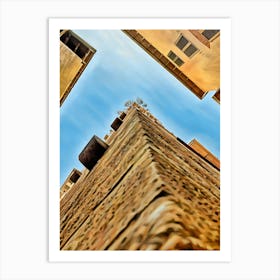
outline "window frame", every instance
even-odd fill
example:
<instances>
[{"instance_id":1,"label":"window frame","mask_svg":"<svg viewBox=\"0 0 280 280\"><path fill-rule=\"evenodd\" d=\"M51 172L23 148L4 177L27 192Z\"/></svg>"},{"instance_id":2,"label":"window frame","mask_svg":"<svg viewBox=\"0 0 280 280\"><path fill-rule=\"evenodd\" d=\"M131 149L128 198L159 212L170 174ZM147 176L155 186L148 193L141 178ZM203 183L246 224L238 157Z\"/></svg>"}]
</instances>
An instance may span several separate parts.
<instances>
[{"instance_id":1,"label":"window frame","mask_svg":"<svg viewBox=\"0 0 280 280\"><path fill-rule=\"evenodd\" d=\"M184 59L182 59L171 50L170 50L167 55L168 59L169 59L176 64L176 66L180 67L186 62L182 60ZM180 65L175 62L179 59L182 63L181 65ZM173 59L169 56L173 55L175 56L174 59Z\"/></svg>"},{"instance_id":2,"label":"window frame","mask_svg":"<svg viewBox=\"0 0 280 280\"><path fill-rule=\"evenodd\" d=\"M201 35L205 37L209 42L213 42L220 34L220 30L217 30L218 32L214 34L211 38L208 39L203 33L204 31L213 30L215 29L204 29L202 30L201 31Z\"/></svg>"},{"instance_id":3,"label":"window frame","mask_svg":"<svg viewBox=\"0 0 280 280\"><path fill-rule=\"evenodd\" d=\"M176 47L182 51L185 55L186 56L190 59L194 56L200 51L198 47L182 34L181 33L175 42ZM189 56L184 52L192 45L195 49L196 47L196 51ZM181 49L178 45L177 45L181 39L182 37L186 40L189 42Z\"/></svg>"}]
</instances>

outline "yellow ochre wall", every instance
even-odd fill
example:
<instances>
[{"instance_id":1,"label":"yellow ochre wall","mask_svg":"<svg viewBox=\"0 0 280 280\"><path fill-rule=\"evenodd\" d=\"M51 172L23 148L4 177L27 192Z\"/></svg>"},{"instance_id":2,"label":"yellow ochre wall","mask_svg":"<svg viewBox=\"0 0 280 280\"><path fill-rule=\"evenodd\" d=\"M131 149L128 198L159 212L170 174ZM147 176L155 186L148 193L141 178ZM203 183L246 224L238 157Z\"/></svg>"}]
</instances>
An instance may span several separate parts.
<instances>
[{"instance_id":1,"label":"yellow ochre wall","mask_svg":"<svg viewBox=\"0 0 280 280\"><path fill-rule=\"evenodd\" d=\"M80 69L83 67L82 59L81 59L72 51L64 44L60 41L60 101L67 92L72 82L75 78Z\"/></svg>"},{"instance_id":2,"label":"yellow ochre wall","mask_svg":"<svg viewBox=\"0 0 280 280\"><path fill-rule=\"evenodd\" d=\"M167 56L170 50L174 52L174 53L185 62L179 69L204 91L217 90L220 86L220 35L212 41L210 41L210 49L192 34L190 30L137 30L140 34L172 62L174 62ZM181 50L176 45L176 43L181 34L199 49L199 52L190 58Z\"/></svg>"}]
</instances>

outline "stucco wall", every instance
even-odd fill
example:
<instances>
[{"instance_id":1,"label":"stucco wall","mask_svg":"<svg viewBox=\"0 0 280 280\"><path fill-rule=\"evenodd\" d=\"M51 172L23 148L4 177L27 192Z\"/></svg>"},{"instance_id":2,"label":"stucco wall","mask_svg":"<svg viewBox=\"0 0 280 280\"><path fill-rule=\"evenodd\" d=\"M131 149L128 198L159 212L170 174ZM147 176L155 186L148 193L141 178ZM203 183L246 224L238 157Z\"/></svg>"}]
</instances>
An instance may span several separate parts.
<instances>
[{"instance_id":1,"label":"stucco wall","mask_svg":"<svg viewBox=\"0 0 280 280\"><path fill-rule=\"evenodd\" d=\"M76 78L77 74L82 67L83 67L82 60L73 52L65 45L61 42L60 43L60 100L62 100L65 94L67 95L69 91L72 87L71 86L72 81Z\"/></svg>"},{"instance_id":2,"label":"stucco wall","mask_svg":"<svg viewBox=\"0 0 280 280\"><path fill-rule=\"evenodd\" d=\"M179 69L187 76L204 91L217 90L220 86L220 37L217 38L210 43L210 48L208 47L199 40L188 30L137 30L138 32L163 54L168 58L167 55L171 50L185 62ZM195 45L200 51L190 58L176 46L176 42L180 35L181 34Z\"/></svg>"}]
</instances>

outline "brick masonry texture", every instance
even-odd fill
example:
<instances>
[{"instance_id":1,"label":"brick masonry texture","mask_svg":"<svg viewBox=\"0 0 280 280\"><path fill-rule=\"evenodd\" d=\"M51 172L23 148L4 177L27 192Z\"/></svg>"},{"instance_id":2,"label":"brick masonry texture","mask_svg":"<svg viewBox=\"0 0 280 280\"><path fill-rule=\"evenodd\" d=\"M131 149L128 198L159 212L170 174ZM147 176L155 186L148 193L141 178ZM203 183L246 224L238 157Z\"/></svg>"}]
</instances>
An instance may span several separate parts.
<instances>
[{"instance_id":1,"label":"brick masonry texture","mask_svg":"<svg viewBox=\"0 0 280 280\"><path fill-rule=\"evenodd\" d=\"M220 250L220 175L219 170L215 168L181 143L157 121L138 107L132 106L127 112L122 124L107 140L109 147L91 171L79 179L63 197L60 202L60 238L61 250Z\"/></svg>"}]
</instances>

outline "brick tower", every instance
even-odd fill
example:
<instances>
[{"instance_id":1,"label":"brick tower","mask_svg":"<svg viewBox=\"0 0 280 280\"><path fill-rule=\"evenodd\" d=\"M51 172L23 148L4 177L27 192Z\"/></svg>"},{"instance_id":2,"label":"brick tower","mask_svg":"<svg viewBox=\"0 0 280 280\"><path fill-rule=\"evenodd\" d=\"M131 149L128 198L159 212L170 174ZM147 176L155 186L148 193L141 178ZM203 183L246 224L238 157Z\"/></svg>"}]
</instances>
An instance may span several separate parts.
<instances>
[{"instance_id":1,"label":"brick tower","mask_svg":"<svg viewBox=\"0 0 280 280\"><path fill-rule=\"evenodd\" d=\"M197 153L190 147L164 128L151 114L141 107L135 104L122 114L112 123L112 127L115 131L104 141L94 136L79 156L80 160L87 168L60 200L60 226L61 250L220 250L220 170Z\"/></svg>"}]
</instances>

